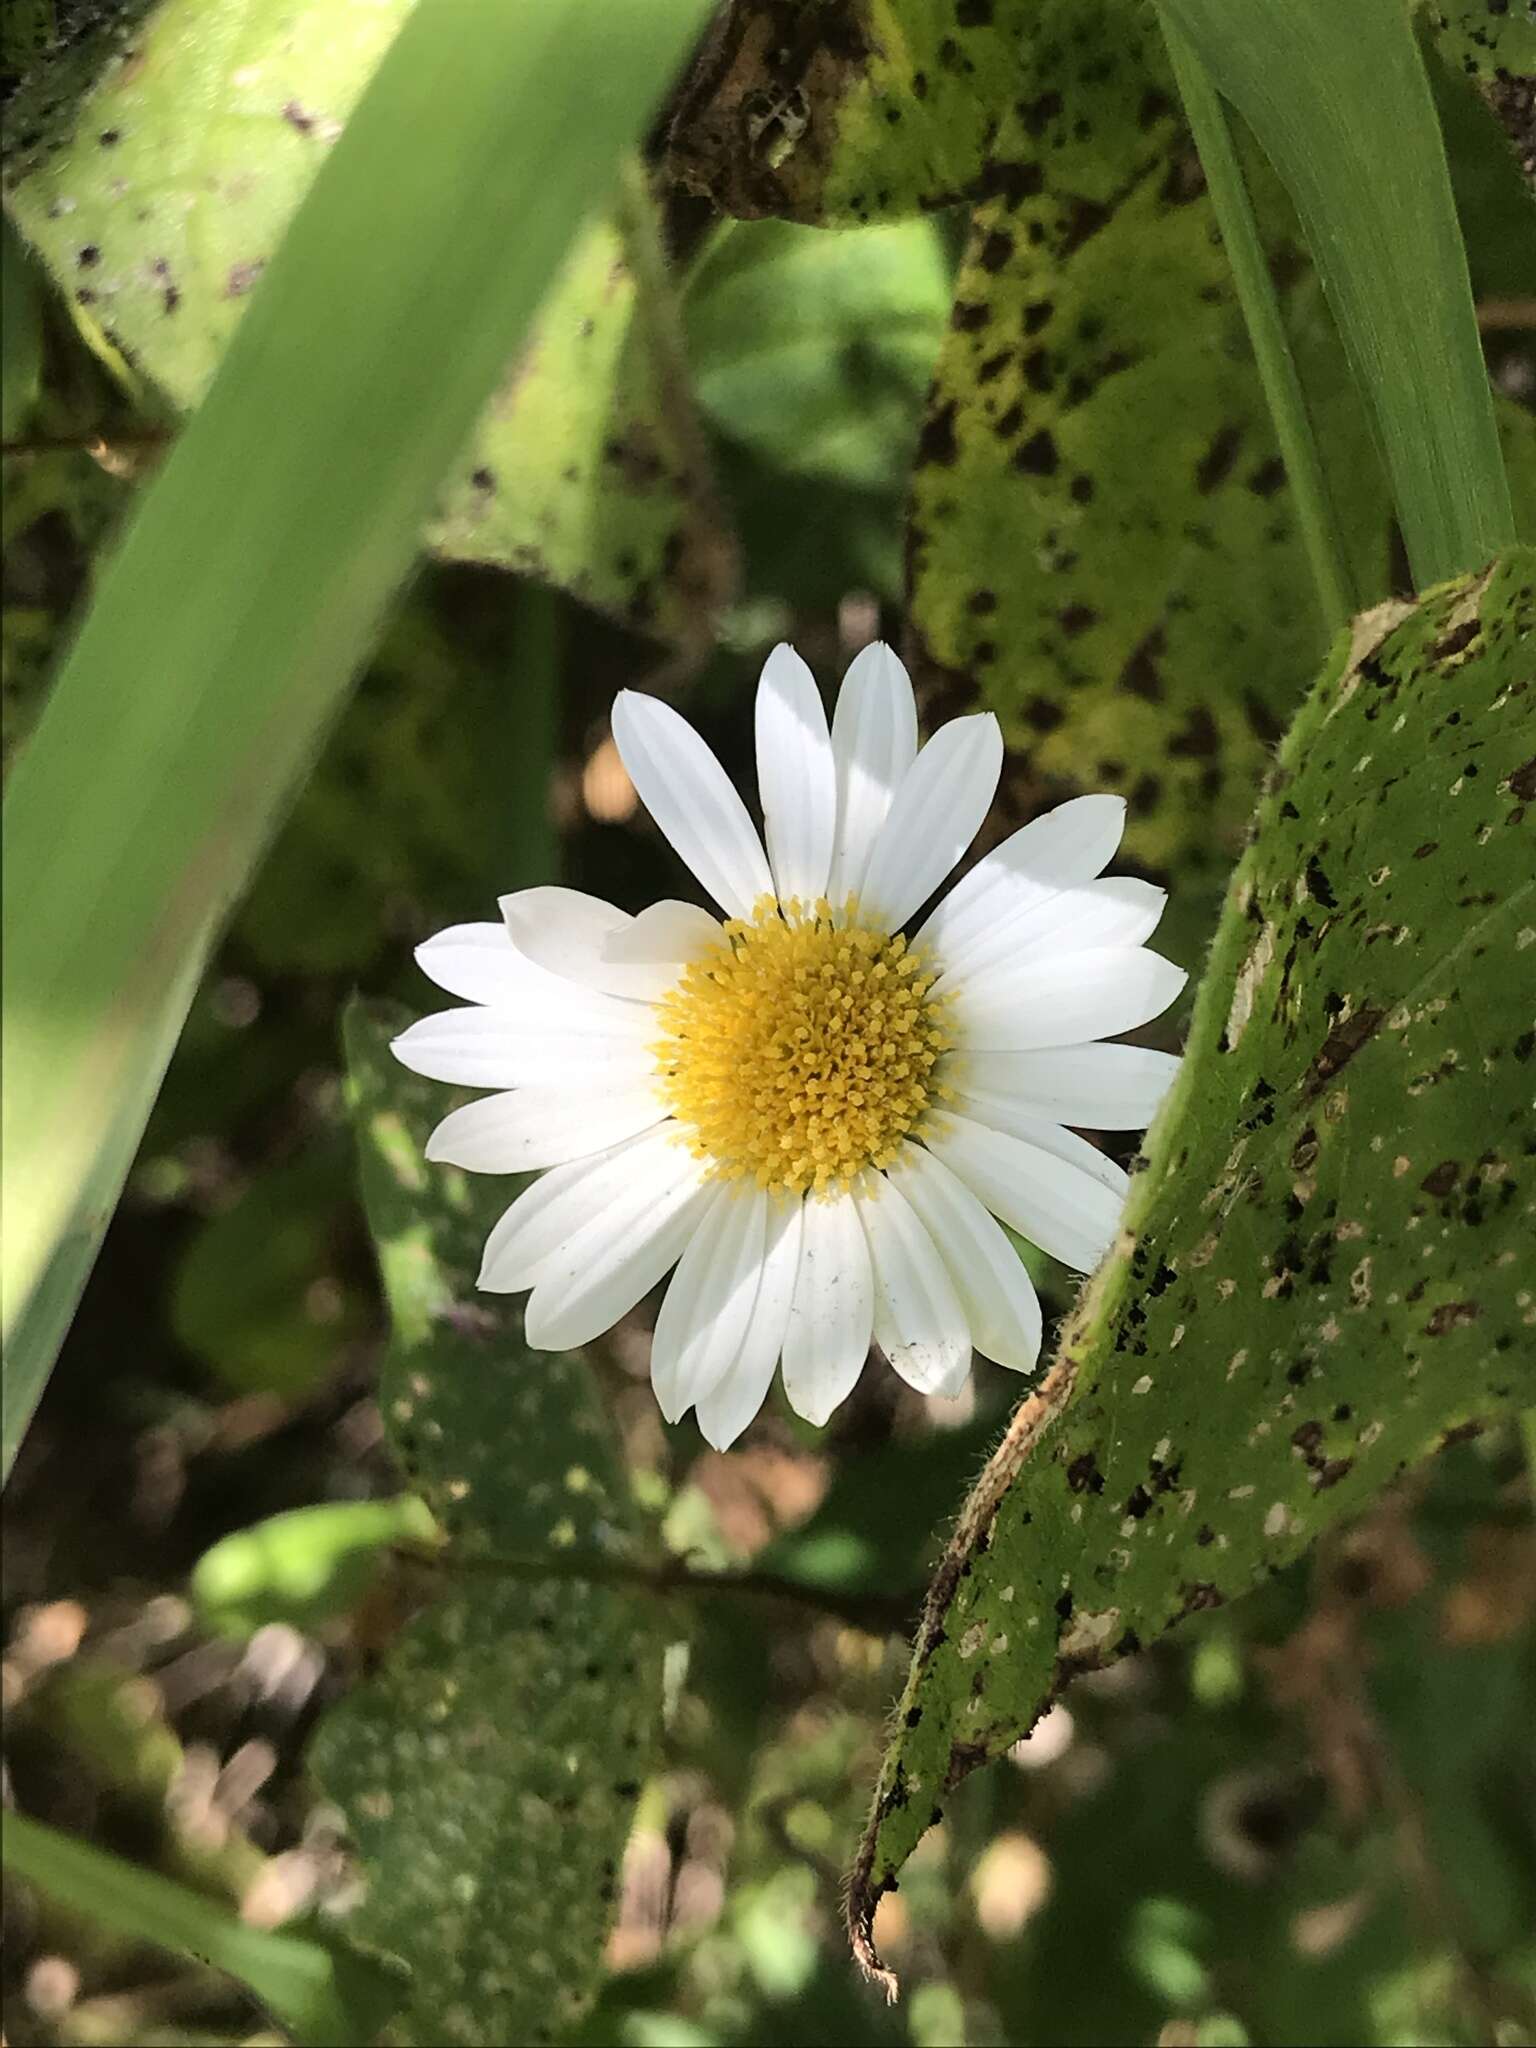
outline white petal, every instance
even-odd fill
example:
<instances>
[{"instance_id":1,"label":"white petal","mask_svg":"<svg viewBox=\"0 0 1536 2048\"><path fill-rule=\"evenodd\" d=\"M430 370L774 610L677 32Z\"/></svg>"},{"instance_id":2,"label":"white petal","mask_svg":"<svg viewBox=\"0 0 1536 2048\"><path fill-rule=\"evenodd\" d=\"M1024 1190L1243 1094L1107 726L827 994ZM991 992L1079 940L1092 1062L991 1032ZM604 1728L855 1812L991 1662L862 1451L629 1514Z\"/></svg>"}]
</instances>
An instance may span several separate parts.
<instances>
[{"instance_id":1,"label":"white petal","mask_svg":"<svg viewBox=\"0 0 1536 2048\"><path fill-rule=\"evenodd\" d=\"M758 1294L743 1342L723 1378L696 1402L697 1421L702 1435L717 1450L726 1450L755 1418L767 1394L784 1344L800 1254L804 1206L803 1197L770 1196L765 1247Z\"/></svg>"},{"instance_id":2,"label":"white petal","mask_svg":"<svg viewBox=\"0 0 1536 2048\"><path fill-rule=\"evenodd\" d=\"M907 1142L887 1176L905 1196L937 1247L964 1310L975 1349L1000 1365L1022 1371L1032 1370L1039 1356L1042 1333L1041 1309L1030 1275L999 1224L966 1185L931 1152Z\"/></svg>"},{"instance_id":3,"label":"white petal","mask_svg":"<svg viewBox=\"0 0 1536 2048\"><path fill-rule=\"evenodd\" d=\"M606 952L609 944L635 923L630 915L597 898L572 889L545 885L501 897L500 904L515 949L551 974L621 999L654 1000L672 981L661 979L654 967L613 961Z\"/></svg>"},{"instance_id":4,"label":"white petal","mask_svg":"<svg viewBox=\"0 0 1536 2048\"><path fill-rule=\"evenodd\" d=\"M941 883L970 844L990 807L1001 772L1004 745L995 716L984 712L950 721L924 745L897 789L887 815L876 836L859 890L861 916L896 931Z\"/></svg>"},{"instance_id":5,"label":"white petal","mask_svg":"<svg viewBox=\"0 0 1536 2048\"><path fill-rule=\"evenodd\" d=\"M1096 1130L1140 1130L1149 1123L1178 1070L1179 1056L1148 1048L1118 1044L1088 1043L1020 1052L987 1052L957 1056L945 1075L957 1088L1011 1097L1027 1115Z\"/></svg>"},{"instance_id":6,"label":"white petal","mask_svg":"<svg viewBox=\"0 0 1536 2048\"><path fill-rule=\"evenodd\" d=\"M900 1190L883 1175L875 1175L862 1185L855 1200L869 1241L874 1283L874 1337L897 1372L920 1393L944 1393L970 1363L971 1337L966 1315L935 1242Z\"/></svg>"},{"instance_id":7,"label":"white petal","mask_svg":"<svg viewBox=\"0 0 1536 2048\"><path fill-rule=\"evenodd\" d=\"M532 1349L565 1350L586 1344L613 1326L675 1264L698 1227L714 1190L702 1181L700 1165L678 1144L652 1175L634 1177L607 1211L593 1215L542 1264L525 1312L525 1335Z\"/></svg>"},{"instance_id":8,"label":"white petal","mask_svg":"<svg viewBox=\"0 0 1536 2048\"><path fill-rule=\"evenodd\" d=\"M796 1413L820 1427L853 1389L867 1357L873 1330L873 1283L867 1239L852 1196L845 1192L829 1198L809 1197L805 1200L799 1263L783 1351L783 1380L786 1394Z\"/></svg>"},{"instance_id":9,"label":"white petal","mask_svg":"<svg viewBox=\"0 0 1536 2048\"><path fill-rule=\"evenodd\" d=\"M746 808L710 748L678 711L659 700L627 689L618 695L612 713L613 736L628 774L654 821L709 894L731 915L749 919L757 899L774 893L768 863Z\"/></svg>"},{"instance_id":10,"label":"white petal","mask_svg":"<svg viewBox=\"0 0 1536 2048\"><path fill-rule=\"evenodd\" d=\"M1097 794L1076 798L1029 822L976 864L938 904L913 943L934 953L944 972L964 975L975 961L996 956L994 948L1010 949L1015 922L1042 906L1063 889L1080 886L1098 877L1118 848L1127 809L1123 797Z\"/></svg>"},{"instance_id":11,"label":"white petal","mask_svg":"<svg viewBox=\"0 0 1536 2048\"><path fill-rule=\"evenodd\" d=\"M953 1113L973 1124L1020 1140L1088 1175L1122 1201L1129 1181L1126 1171L1090 1141L1053 1120L1031 1116L1008 1095L986 1096L979 1092L961 1091L953 1106Z\"/></svg>"},{"instance_id":12,"label":"white petal","mask_svg":"<svg viewBox=\"0 0 1536 2048\"><path fill-rule=\"evenodd\" d=\"M1025 1050L1073 1045L1136 1028L1154 1018L1174 1000L1188 979L1184 971L1146 948L1106 947L1041 958L1016 970L1009 966L990 969L956 987L947 1020L958 1044L970 1052Z\"/></svg>"},{"instance_id":13,"label":"white petal","mask_svg":"<svg viewBox=\"0 0 1536 2048\"><path fill-rule=\"evenodd\" d=\"M478 1284L483 1291L509 1293L536 1285L556 1253L594 1218L621 1210L631 1189L671 1185L681 1162L694 1165L673 1123L597 1155L547 1172L513 1201L491 1231L484 1250Z\"/></svg>"},{"instance_id":14,"label":"white petal","mask_svg":"<svg viewBox=\"0 0 1536 2048\"><path fill-rule=\"evenodd\" d=\"M1138 878L1115 877L1061 890L1016 917L1008 919L988 943L980 942L971 950L964 971L944 970L934 988L939 995L959 986L974 986L980 976L1003 970L1014 980L1028 967L1049 956L1097 948L1139 946L1154 933L1167 901L1166 891Z\"/></svg>"},{"instance_id":15,"label":"white petal","mask_svg":"<svg viewBox=\"0 0 1536 2048\"><path fill-rule=\"evenodd\" d=\"M417 1021L391 1043L393 1053L406 1067L427 1077L466 1086L485 1088L607 1086L638 1081L655 1067L649 1048L656 1036L655 1018L649 1006L630 1004L545 977L552 991L514 1011L475 1006L436 1013Z\"/></svg>"},{"instance_id":16,"label":"white petal","mask_svg":"<svg viewBox=\"0 0 1536 2048\"><path fill-rule=\"evenodd\" d=\"M810 669L792 647L783 642L772 650L763 668L755 705L756 756L768 854L780 902L797 899L809 909L826 891L836 818L836 789L832 750L824 708Z\"/></svg>"},{"instance_id":17,"label":"white petal","mask_svg":"<svg viewBox=\"0 0 1536 2048\"><path fill-rule=\"evenodd\" d=\"M438 1125L424 1147L426 1159L481 1173L515 1173L557 1166L602 1152L657 1125L670 1114L654 1082L645 1081L627 1086L576 1090L526 1088L484 1097L453 1112Z\"/></svg>"},{"instance_id":18,"label":"white petal","mask_svg":"<svg viewBox=\"0 0 1536 2048\"><path fill-rule=\"evenodd\" d=\"M1112 1186L1098 1170L1088 1170L1081 1161L1064 1158L1058 1149L989 1129L965 1118L945 1114L923 1136L930 1149L966 1183L987 1208L1031 1242L1076 1270L1090 1272L1113 1240L1123 1204L1123 1181Z\"/></svg>"},{"instance_id":19,"label":"white petal","mask_svg":"<svg viewBox=\"0 0 1536 2048\"><path fill-rule=\"evenodd\" d=\"M415 957L423 972L441 988L464 1001L513 1008L541 992L546 977L516 951L505 928L497 923L471 923L448 928L417 947Z\"/></svg>"},{"instance_id":20,"label":"white petal","mask_svg":"<svg viewBox=\"0 0 1536 2048\"><path fill-rule=\"evenodd\" d=\"M740 1348L758 1297L766 1236L768 1196L758 1187L715 1183L708 1188L708 1200L661 1305L653 1337L651 1367L653 1389L663 1416L672 1424L723 1378Z\"/></svg>"},{"instance_id":21,"label":"white petal","mask_svg":"<svg viewBox=\"0 0 1536 2048\"><path fill-rule=\"evenodd\" d=\"M602 944L603 959L618 963L675 966L679 969L725 941L720 921L699 906L673 899L664 899L647 907L623 928L616 928Z\"/></svg>"},{"instance_id":22,"label":"white petal","mask_svg":"<svg viewBox=\"0 0 1536 2048\"><path fill-rule=\"evenodd\" d=\"M916 757L918 732L915 701L907 671L893 651L881 641L863 649L846 671L835 706L831 734L836 771L837 826L827 894L835 907L861 888L873 842L890 808L894 793Z\"/></svg>"}]
</instances>

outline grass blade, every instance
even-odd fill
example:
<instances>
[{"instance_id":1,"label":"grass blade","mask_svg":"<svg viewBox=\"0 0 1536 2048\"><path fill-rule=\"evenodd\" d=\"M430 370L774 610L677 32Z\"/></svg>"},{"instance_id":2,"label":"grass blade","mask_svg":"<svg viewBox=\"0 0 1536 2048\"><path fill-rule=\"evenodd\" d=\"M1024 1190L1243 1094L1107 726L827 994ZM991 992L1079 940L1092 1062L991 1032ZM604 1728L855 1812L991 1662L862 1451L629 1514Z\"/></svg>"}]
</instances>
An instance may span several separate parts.
<instances>
[{"instance_id":1,"label":"grass blade","mask_svg":"<svg viewBox=\"0 0 1536 2048\"><path fill-rule=\"evenodd\" d=\"M1343 10L1332 0L1268 0L1236 10L1221 0L1162 0L1162 12L1193 45L1221 93L1240 111L1289 189L1360 385L1373 406L1415 581L1420 588L1479 566L1516 536L1442 139L1408 11L1396 0L1361 0Z\"/></svg>"},{"instance_id":2,"label":"grass blade","mask_svg":"<svg viewBox=\"0 0 1536 2048\"><path fill-rule=\"evenodd\" d=\"M701 0L594 9L579 0L489 11L470 0L438 0L411 13L259 287L207 397L126 536L12 783L5 814L4 1328L11 1338L72 1224L95 1245L126 1162L121 1111L169 1057L190 977L297 783L410 558L433 493L530 319L578 222L604 197L704 11ZM4 1457L7 1470L66 1323L72 1283L6 1347ZM114 1127L120 1161L105 1178L96 1165Z\"/></svg>"},{"instance_id":3,"label":"grass blade","mask_svg":"<svg viewBox=\"0 0 1536 2048\"><path fill-rule=\"evenodd\" d=\"M294 1933L270 1932L247 1925L211 1901L161 1875L130 1864L17 1813L7 1813L2 1837L5 1866L98 1926L200 1961L239 1980L279 2019L303 2048L324 2048L374 2037L398 2001L397 1989L381 1969L362 1958L335 1954L323 1943Z\"/></svg>"}]
</instances>

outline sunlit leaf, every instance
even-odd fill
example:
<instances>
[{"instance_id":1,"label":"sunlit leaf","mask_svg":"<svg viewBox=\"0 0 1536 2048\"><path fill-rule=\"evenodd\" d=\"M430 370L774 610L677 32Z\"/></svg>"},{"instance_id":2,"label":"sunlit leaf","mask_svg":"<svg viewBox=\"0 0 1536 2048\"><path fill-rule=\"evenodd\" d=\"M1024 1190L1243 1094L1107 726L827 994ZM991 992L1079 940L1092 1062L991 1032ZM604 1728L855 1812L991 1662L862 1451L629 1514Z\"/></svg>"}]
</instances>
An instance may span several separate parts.
<instances>
[{"instance_id":1,"label":"sunlit leaf","mask_svg":"<svg viewBox=\"0 0 1536 2048\"><path fill-rule=\"evenodd\" d=\"M250 0L141 0L131 29L114 24L40 74L14 110L8 182L13 214L82 315L183 410L199 402L291 219L414 0L253 5ZM509 566L559 585L659 636L697 640L729 586L733 565L675 356L659 263L649 267L625 244L654 234L643 200L628 208L628 234L599 222L581 235L546 299L528 350L481 419L448 484L429 538L446 556ZM527 210L534 193L521 192L512 217Z\"/></svg>"},{"instance_id":2,"label":"sunlit leaf","mask_svg":"<svg viewBox=\"0 0 1536 2048\"><path fill-rule=\"evenodd\" d=\"M1448 1438L1536 1399L1526 1262L1533 1212L1531 949L1536 943L1530 807L1536 802L1536 553L1520 549L1493 571L1358 621L1352 646L1338 649L1291 731L1229 895L1177 1085L1152 1129L1118 1243L1070 1317L1043 1388L1025 1401L966 1508L934 1583L855 1882L851 1921L862 1945L877 1901L961 1777L1017 1740L1072 1673L1105 1663L1250 1587Z\"/></svg>"}]
</instances>

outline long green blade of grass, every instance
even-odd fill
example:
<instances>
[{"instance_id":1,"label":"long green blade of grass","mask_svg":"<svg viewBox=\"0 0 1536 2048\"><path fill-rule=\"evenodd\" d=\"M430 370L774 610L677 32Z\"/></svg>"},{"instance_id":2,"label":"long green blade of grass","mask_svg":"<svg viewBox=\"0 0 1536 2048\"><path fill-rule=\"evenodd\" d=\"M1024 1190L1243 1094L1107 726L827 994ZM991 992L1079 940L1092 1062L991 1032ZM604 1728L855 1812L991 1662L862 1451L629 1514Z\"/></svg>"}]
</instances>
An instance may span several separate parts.
<instances>
[{"instance_id":1,"label":"long green blade of grass","mask_svg":"<svg viewBox=\"0 0 1536 2048\"><path fill-rule=\"evenodd\" d=\"M398 2000L397 1989L378 1967L302 1935L258 1929L183 1886L16 1813L7 1813L0 1842L6 1867L103 1928L202 1962L239 1980L279 2018L303 2048L328 2048L374 2037Z\"/></svg>"},{"instance_id":2,"label":"long green blade of grass","mask_svg":"<svg viewBox=\"0 0 1536 2048\"><path fill-rule=\"evenodd\" d=\"M1191 41L1219 90L1241 113L1290 191L1361 390L1373 407L1415 582L1419 588L1478 566L1516 536L1441 133L1408 10L1399 0L1260 0L1235 8L1226 0L1159 0L1164 13Z\"/></svg>"},{"instance_id":3,"label":"long green blade of grass","mask_svg":"<svg viewBox=\"0 0 1536 2048\"><path fill-rule=\"evenodd\" d=\"M196 967L290 797L408 562L435 489L523 333L577 223L606 194L705 12L705 0L635 0L618 7L564 0L491 8L472 0L434 0L411 13L261 284L204 404L169 459L112 564L13 781L4 819L4 1328L4 1469L33 1409L179 1028Z\"/></svg>"}]
</instances>

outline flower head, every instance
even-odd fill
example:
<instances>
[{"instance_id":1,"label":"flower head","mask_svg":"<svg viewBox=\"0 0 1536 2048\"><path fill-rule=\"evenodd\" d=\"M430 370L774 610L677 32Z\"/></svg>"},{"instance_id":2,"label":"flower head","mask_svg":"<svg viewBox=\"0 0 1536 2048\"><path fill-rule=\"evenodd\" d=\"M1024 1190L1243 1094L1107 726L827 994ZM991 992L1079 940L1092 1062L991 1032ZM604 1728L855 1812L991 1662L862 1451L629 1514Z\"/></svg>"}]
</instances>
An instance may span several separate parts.
<instances>
[{"instance_id":1,"label":"flower head","mask_svg":"<svg viewBox=\"0 0 1536 2048\"><path fill-rule=\"evenodd\" d=\"M695 1408L702 1433L724 1448L756 1415L778 1366L796 1412L822 1424L854 1386L873 1340L907 1382L927 1394L958 1394L976 1352L1027 1371L1040 1352L1041 1312L1029 1277L997 1219L1077 1270L1091 1270L1114 1236L1126 1183L1122 1169L1067 1126L1124 1130L1145 1125L1178 1065L1170 1054L1098 1041L1148 1022L1177 995L1184 974L1146 947L1165 895L1144 881L1100 878L1122 835L1123 800L1087 795L1033 820L972 868L907 938L904 931L965 852L993 802L1004 749L990 713L952 720L921 748L907 671L885 645L868 647L847 671L830 729L810 670L786 644L766 661L755 710L765 845L715 755L666 703L626 690L613 707L614 738L642 802L723 913L665 900L634 917L573 890L537 887L502 899L503 923L454 926L418 949L423 971L469 1005L422 1019L395 1041L396 1056L419 1074L497 1091L449 1114L428 1142L428 1158L491 1174L545 1170L509 1207L487 1240L479 1285L495 1293L531 1289L525 1329L534 1348L570 1349L607 1330L676 1265L653 1335L652 1382L669 1421Z\"/></svg>"}]
</instances>

